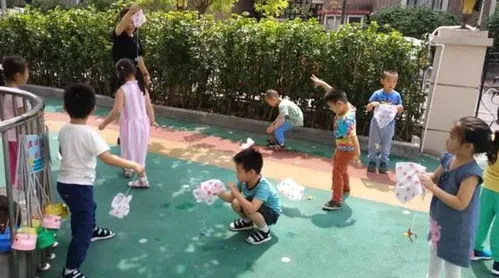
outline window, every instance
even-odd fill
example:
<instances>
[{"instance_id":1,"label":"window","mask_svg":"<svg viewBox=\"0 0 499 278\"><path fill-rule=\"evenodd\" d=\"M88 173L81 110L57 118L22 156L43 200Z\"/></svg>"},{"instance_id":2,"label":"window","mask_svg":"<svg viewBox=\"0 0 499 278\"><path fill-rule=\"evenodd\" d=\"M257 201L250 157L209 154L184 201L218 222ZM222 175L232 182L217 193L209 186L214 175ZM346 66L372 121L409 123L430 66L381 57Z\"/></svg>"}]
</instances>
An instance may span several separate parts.
<instances>
[{"instance_id":1,"label":"window","mask_svg":"<svg viewBox=\"0 0 499 278\"><path fill-rule=\"evenodd\" d=\"M341 16L329 15L328 14L325 18L325 29L328 31L336 31L340 24L341 20Z\"/></svg>"},{"instance_id":2,"label":"window","mask_svg":"<svg viewBox=\"0 0 499 278\"><path fill-rule=\"evenodd\" d=\"M347 21L348 19L348 23L352 24L353 23L358 23L362 24L363 22L363 17L361 16L348 16Z\"/></svg>"},{"instance_id":3,"label":"window","mask_svg":"<svg viewBox=\"0 0 499 278\"><path fill-rule=\"evenodd\" d=\"M341 25L341 15L326 15L324 22L324 26L327 32L328 31L337 31ZM364 16L362 15L347 15L346 18L346 22L350 24L357 23L363 24L364 20Z\"/></svg>"}]
</instances>

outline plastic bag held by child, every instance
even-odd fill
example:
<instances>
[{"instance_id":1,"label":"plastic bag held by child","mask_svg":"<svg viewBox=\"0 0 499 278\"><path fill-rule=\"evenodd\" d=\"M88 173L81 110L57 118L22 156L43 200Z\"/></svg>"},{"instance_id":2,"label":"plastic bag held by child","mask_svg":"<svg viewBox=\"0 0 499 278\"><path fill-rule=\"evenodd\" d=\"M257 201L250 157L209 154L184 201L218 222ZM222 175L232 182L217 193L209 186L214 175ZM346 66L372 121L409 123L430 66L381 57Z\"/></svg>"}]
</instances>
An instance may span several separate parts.
<instances>
[{"instance_id":1,"label":"plastic bag held by child","mask_svg":"<svg viewBox=\"0 0 499 278\"><path fill-rule=\"evenodd\" d=\"M397 181L395 189L396 197L404 204L412 199L420 194L424 199L425 191L421 183L418 175L425 173L426 167L422 166L422 165L410 162L401 162L396 164L396 179Z\"/></svg>"},{"instance_id":2,"label":"plastic bag held by child","mask_svg":"<svg viewBox=\"0 0 499 278\"><path fill-rule=\"evenodd\" d=\"M128 195L128 196L122 193L118 193L113 199L111 204L112 208L112 209L109 213L110 215L118 218L121 219L128 215L130 210L130 202L132 199L132 195Z\"/></svg>"},{"instance_id":3,"label":"plastic bag held by child","mask_svg":"<svg viewBox=\"0 0 499 278\"><path fill-rule=\"evenodd\" d=\"M200 202L204 202L209 205L213 204L216 200L217 195L221 192L225 191L225 186L223 182L219 180L213 179L200 183L197 188L193 190L193 194L197 202L202 203Z\"/></svg>"},{"instance_id":4,"label":"plastic bag held by child","mask_svg":"<svg viewBox=\"0 0 499 278\"><path fill-rule=\"evenodd\" d=\"M380 104L374 111L374 117L376 120L378 124L379 128L383 128L389 124L395 117L397 113L397 109L396 106L387 104Z\"/></svg>"}]
</instances>

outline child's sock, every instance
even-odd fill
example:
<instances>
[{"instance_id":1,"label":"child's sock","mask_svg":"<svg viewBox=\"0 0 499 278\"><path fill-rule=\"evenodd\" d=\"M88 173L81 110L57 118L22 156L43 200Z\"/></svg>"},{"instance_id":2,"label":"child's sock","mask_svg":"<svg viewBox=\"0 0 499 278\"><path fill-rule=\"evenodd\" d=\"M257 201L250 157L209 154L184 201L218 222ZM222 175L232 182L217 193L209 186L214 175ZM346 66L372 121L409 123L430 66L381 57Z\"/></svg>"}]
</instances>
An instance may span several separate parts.
<instances>
[{"instance_id":1,"label":"child's sock","mask_svg":"<svg viewBox=\"0 0 499 278\"><path fill-rule=\"evenodd\" d=\"M67 275L75 271L77 269L69 269L65 268L64 273L64 275Z\"/></svg>"},{"instance_id":2,"label":"child's sock","mask_svg":"<svg viewBox=\"0 0 499 278\"><path fill-rule=\"evenodd\" d=\"M245 223L249 223L252 221L246 218L241 218L241 220Z\"/></svg>"},{"instance_id":3,"label":"child's sock","mask_svg":"<svg viewBox=\"0 0 499 278\"><path fill-rule=\"evenodd\" d=\"M270 229L269 229L268 225L265 224L264 226L260 227L257 228L263 232L268 233Z\"/></svg>"}]
</instances>

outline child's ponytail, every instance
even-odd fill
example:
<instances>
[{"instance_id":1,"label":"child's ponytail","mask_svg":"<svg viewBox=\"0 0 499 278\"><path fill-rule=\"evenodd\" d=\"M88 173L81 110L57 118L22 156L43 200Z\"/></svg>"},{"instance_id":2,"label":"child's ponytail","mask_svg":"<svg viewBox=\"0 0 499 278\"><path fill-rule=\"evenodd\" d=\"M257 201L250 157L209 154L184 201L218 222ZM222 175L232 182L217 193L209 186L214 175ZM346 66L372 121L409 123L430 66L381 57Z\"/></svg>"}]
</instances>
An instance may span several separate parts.
<instances>
[{"instance_id":1,"label":"child's ponytail","mask_svg":"<svg viewBox=\"0 0 499 278\"><path fill-rule=\"evenodd\" d=\"M499 130L497 130L491 135L490 142L490 147L487 153L487 156L489 164L494 164L497 160L497 158L499 150ZM499 108L498 106L497 113L497 118L496 123L498 123L499 125Z\"/></svg>"},{"instance_id":2,"label":"child's ponytail","mask_svg":"<svg viewBox=\"0 0 499 278\"><path fill-rule=\"evenodd\" d=\"M487 153L487 156L489 164L494 164L497 160L498 153L499 149L499 132L497 129L495 132L491 134L490 143L490 148Z\"/></svg>"},{"instance_id":3,"label":"child's ponytail","mask_svg":"<svg viewBox=\"0 0 499 278\"><path fill-rule=\"evenodd\" d=\"M136 75L138 70L135 65L133 61L127 58L122 58L124 59L121 59L117 62L115 67L116 73L118 77L118 83L119 87L123 86L130 77L136 77ZM141 91L145 94L145 83L143 79L144 78L138 78L137 82Z\"/></svg>"}]
</instances>

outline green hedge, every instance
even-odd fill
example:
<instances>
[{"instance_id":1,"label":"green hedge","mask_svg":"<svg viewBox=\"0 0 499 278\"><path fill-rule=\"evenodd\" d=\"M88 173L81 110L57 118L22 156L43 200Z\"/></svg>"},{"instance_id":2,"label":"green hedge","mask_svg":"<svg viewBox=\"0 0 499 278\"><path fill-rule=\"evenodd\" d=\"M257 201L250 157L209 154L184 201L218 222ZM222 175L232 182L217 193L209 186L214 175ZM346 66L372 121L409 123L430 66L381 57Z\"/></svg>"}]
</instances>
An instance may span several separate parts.
<instances>
[{"instance_id":1,"label":"green hedge","mask_svg":"<svg viewBox=\"0 0 499 278\"><path fill-rule=\"evenodd\" d=\"M397 138L407 140L418 131L425 95L420 89L419 73L425 56L421 49L415 49L397 32L387 34L379 32L376 23L364 28L357 26L348 26L336 33L326 33L317 22L257 20L237 16L223 21L216 21L209 16L199 18L195 13L156 13L148 13L148 22L140 32L146 49L145 59L153 78L152 97L155 103L257 119L270 119L276 114L263 103L262 94L267 88L274 88L288 96L303 108L305 115L305 125L310 127L331 129L332 116L321 99L323 91L312 86L310 76L315 74L330 83L346 89L353 104L359 109L358 118L359 133L367 133L370 114L362 113L371 93L380 87L380 74L384 68L400 71L399 90L402 94L406 109L397 126ZM64 11L56 9L43 14L35 10L28 10L25 14L13 15L0 20L0 54L17 53L25 56L31 63L31 81L36 84L61 87L76 81L87 81L93 84L102 95L113 95L109 90L109 80L112 66L110 32L114 25L116 10L103 12L74 9Z\"/></svg>"},{"instance_id":2,"label":"green hedge","mask_svg":"<svg viewBox=\"0 0 499 278\"><path fill-rule=\"evenodd\" d=\"M407 8L403 7L397 7L384 10L375 13L371 19L377 21L380 25L384 25L397 30L406 36L422 39L424 35L433 32L438 26L454 25L458 25L460 21L458 17L451 12L438 10L426 7L411 7Z\"/></svg>"}]
</instances>

